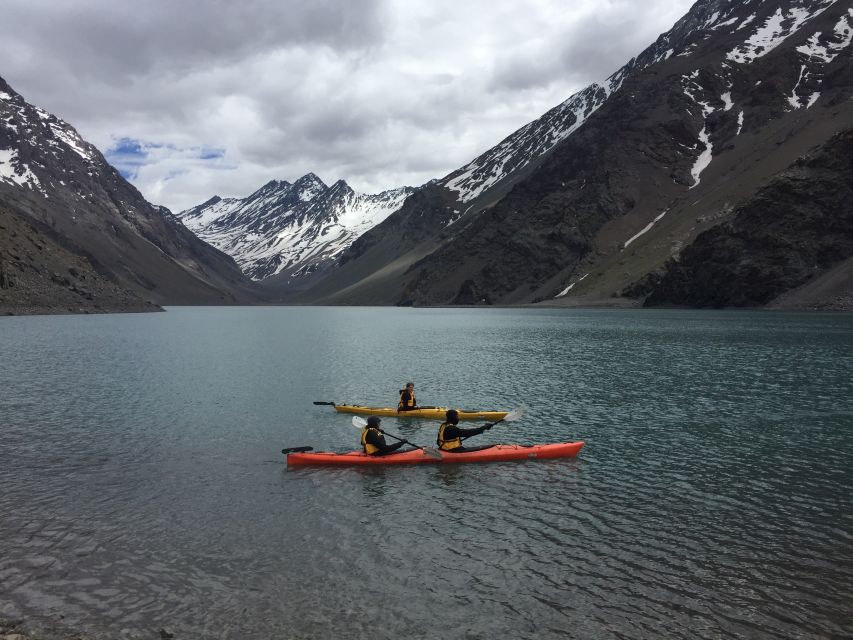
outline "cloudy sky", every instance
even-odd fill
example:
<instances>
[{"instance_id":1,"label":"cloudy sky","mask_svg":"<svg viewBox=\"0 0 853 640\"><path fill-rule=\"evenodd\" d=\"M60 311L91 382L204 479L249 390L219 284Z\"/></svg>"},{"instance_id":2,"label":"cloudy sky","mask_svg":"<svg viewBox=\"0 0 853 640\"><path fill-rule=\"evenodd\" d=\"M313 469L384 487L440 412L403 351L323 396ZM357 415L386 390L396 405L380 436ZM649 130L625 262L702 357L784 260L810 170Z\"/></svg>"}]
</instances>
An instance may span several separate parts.
<instances>
[{"instance_id":1,"label":"cloudy sky","mask_svg":"<svg viewBox=\"0 0 853 640\"><path fill-rule=\"evenodd\" d=\"M30 102L63 118L94 144L153 202L179 211L215 195L244 197L272 178L292 181L312 170L329 185L341 177L358 191L373 192L445 176L593 81L603 80L667 29L688 10L693 0L241 0L145 0L3 0L0 28L0 75Z\"/></svg>"}]
</instances>

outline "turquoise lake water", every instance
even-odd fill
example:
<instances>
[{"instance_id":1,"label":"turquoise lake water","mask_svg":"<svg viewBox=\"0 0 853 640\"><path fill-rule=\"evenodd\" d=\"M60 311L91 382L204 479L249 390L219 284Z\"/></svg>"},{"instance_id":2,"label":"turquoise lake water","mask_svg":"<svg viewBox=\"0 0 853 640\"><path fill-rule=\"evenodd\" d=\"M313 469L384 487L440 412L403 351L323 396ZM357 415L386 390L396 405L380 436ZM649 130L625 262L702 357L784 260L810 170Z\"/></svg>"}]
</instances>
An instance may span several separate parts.
<instances>
[{"instance_id":1,"label":"turquoise lake water","mask_svg":"<svg viewBox=\"0 0 853 640\"><path fill-rule=\"evenodd\" d=\"M61 621L96 638L153 638L162 627L178 638L624 638L825 638L853 636L853 315L686 311L327 308L173 308L161 314L0 318L0 616ZM414 380L419 402L475 409L526 409L523 421L498 426L469 443L586 441L577 460L363 469L287 469L280 448L304 445L341 452L357 448L359 433L345 416L311 401L392 405L403 383ZM389 419L382 426L421 444L433 444L438 422Z\"/></svg>"}]
</instances>

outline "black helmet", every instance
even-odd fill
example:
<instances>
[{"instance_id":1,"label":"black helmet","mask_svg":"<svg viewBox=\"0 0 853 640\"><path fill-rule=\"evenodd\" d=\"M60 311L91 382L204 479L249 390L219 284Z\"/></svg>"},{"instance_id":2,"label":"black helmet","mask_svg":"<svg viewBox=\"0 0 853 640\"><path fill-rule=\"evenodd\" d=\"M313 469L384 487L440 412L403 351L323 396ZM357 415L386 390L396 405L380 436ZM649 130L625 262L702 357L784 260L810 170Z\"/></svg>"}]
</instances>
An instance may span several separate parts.
<instances>
[{"instance_id":1,"label":"black helmet","mask_svg":"<svg viewBox=\"0 0 853 640\"><path fill-rule=\"evenodd\" d=\"M370 416L367 420L367 425L370 427L379 427L381 420L379 417L375 416Z\"/></svg>"},{"instance_id":2,"label":"black helmet","mask_svg":"<svg viewBox=\"0 0 853 640\"><path fill-rule=\"evenodd\" d=\"M449 409L446 413L446 421L453 424L457 424L459 420L459 415L457 410L453 409Z\"/></svg>"}]
</instances>

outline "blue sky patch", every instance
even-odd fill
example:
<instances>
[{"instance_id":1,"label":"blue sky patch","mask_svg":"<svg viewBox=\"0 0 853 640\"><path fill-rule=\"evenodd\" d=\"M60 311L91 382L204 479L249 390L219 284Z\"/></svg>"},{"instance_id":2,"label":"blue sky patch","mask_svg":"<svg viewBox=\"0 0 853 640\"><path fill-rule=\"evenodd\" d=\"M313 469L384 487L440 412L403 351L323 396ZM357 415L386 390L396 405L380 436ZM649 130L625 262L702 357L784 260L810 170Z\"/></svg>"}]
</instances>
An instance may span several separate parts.
<instances>
[{"instance_id":1,"label":"blue sky patch","mask_svg":"<svg viewBox=\"0 0 853 640\"><path fill-rule=\"evenodd\" d=\"M131 138L119 138L113 146L106 151L105 156L109 163L115 167L126 180L133 180L137 176L139 168L144 165L148 154L146 150L139 141Z\"/></svg>"},{"instance_id":2,"label":"blue sky patch","mask_svg":"<svg viewBox=\"0 0 853 640\"><path fill-rule=\"evenodd\" d=\"M144 166L158 162L169 156L175 159L191 164L199 161L215 161L224 157L225 149L208 146L181 148L171 145L149 142L127 137L123 137L116 140L114 144L106 151L105 156L109 163L115 167L125 179L132 181L138 177L139 170ZM180 169L171 171L167 179L186 172L186 170ZM152 154L153 150L160 153Z\"/></svg>"},{"instance_id":3,"label":"blue sky patch","mask_svg":"<svg viewBox=\"0 0 853 640\"><path fill-rule=\"evenodd\" d=\"M202 160L218 159L224 157L225 151L224 149L209 147L203 147L200 151L198 158Z\"/></svg>"}]
</instances>

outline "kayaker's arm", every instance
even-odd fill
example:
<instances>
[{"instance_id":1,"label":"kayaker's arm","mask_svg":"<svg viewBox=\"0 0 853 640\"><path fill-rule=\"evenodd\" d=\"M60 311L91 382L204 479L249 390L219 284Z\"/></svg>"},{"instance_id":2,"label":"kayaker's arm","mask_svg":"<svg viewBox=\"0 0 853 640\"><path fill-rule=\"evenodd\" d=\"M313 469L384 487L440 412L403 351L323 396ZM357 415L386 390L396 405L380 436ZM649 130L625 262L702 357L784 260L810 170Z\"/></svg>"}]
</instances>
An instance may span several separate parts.
<instances>
[{"instance_id":1,"label":"kayaker's arm","mask_svg":"<svg viewBox=\"0 0 853 640\"><path fill-rule=\"evenodd\" d=\"M398 442L391 445L386 444L385 437L371 429L368 433L366 437L367 442L379 449L379 452L373 455L384 455L395 451L403 446L404 442Z\"/></svg>"},{"instance_id":2,"label":"kayaker's arm","mask_svg":"<svg viewBox=\"0 0 853 640\"><path fill-rule=\"evenodd\" d=\"M451 440L457 438L465 438L478 435L491 428L491 425L485 425L481 427L468 429L464 429L454 425L448 425L445 430L445 440Z\"/></svg>"}]
</instances>

